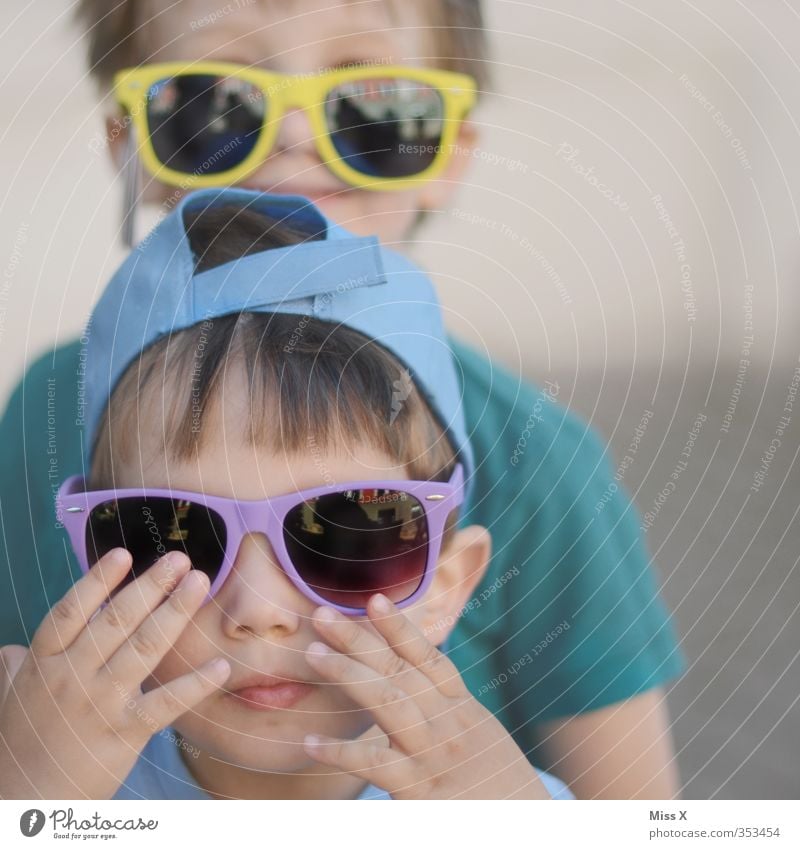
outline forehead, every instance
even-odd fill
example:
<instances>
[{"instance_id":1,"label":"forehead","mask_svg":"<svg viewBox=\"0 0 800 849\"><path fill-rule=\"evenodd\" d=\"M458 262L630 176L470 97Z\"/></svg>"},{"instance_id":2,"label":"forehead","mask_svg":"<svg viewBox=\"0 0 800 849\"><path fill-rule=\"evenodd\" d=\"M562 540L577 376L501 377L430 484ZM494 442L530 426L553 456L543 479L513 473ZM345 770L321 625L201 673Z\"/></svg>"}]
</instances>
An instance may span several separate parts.
<instances>
[{"instance_id":1,"label":"forehead","mask_svg":"<svg viewBox=\"0 0 800 849\"><path fill-rule=\"evenodd\" d=\"M164 441L170 422L164 418L164 405L173 393L186 393L185 375L173 374L174 381L151 381L139 397L138 415L128 423L128 434L131 444L125 452L114 451L114 485L123 488L172 488L250 500L259 499L333 483L361 480L403 480L409 478L404 466L383 452L355 438L340 437L334 450L324 447L309 436L303 451L273 450L247 440L246 431L252 413L249 378L240 361L226 367L200 424L204 438L191 459L177 459L168 452ZM280 418L276 413L273 427L280 434Z\"/></svg>"},{"instance_id":2,"label":"forehead","mask_svg":"<svg viewBox=\"0 0 800 849\"><path fill-rule=\"evenodd\" d=\"M346 62L375 58L401 63L431 63L435 54L431 29L425 14L427 3L396 0L230 0L224 5L218 0L185 0L179 3L168 3L163 0L150 0L148 13L143 21L144 36L142 42L148 49L147 61L214 59L261 65L289 73L318 70Z\"/></svg>"},{"instance_id":3,"label":"forehead","mask_svg":"<svg viewBox=\"0 0 800 849\"><path fill-rule=\"evenodd\" d=\"M257 446L245 445L234 438L226 443L206 446L191 460L175 461L160 453L154 454L146 466L126 464L115 470L115 486L122 488L170 488L247 500L262 499L335 483L343 486L352 481L400 481L409 479L406 470L381 452L368 446L355 446L349 451L274 454Z\"/></svg>"}]
</instances>

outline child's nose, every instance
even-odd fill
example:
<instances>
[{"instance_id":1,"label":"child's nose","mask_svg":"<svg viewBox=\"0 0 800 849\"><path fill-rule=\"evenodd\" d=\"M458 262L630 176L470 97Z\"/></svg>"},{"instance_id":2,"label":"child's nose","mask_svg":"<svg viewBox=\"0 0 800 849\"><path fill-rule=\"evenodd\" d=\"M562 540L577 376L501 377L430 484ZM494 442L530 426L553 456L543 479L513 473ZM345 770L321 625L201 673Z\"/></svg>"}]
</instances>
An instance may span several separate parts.
<instances>
[{"instance_id":1,"label":"child's nose","mask_svg":"<svg viewBox=\"0 0 800 849\"><path fill-rule=\"evenodd\" d=\"M266 537L260 534L252 534L244 537L238 551L234 565L215 599L223 617L222 629L231 639L251 635L268 638L285 638L297 632L304 620L308 619L316 606L299 592L280 566Z\"/></svg>"},{"instance_id":2,"label":"child's nose","mask_svg":"<svg viewBox=\"0 0 800 849\"><path fill-rule=\"evenodd\" d=\"M308 114L301 108L290 108L282 117L275 144L275 152L286 152L311 154L319 159L314 140L314 132Z\"/></svg>"}]
</instances>

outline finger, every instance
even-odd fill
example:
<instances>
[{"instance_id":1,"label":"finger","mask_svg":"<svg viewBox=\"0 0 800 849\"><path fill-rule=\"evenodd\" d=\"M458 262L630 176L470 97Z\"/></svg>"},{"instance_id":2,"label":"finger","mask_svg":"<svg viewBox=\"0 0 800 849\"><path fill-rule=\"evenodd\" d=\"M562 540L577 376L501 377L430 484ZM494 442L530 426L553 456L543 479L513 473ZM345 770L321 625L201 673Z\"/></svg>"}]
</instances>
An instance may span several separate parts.
<instances>
[{"instance_id":1,"label":"finger","mask_svg":"<svg viewBox=\"0 0 800 849\"><path fill-rule=\"evenodd\" d=\"M230 665L224 658L218 657L198 668L148 692L136 700L135 718L141 722L145 731L151 735L171 724L178 717L198 704L221 687L230 675Z\"/></svg>"},{"instance_id":2,"label":"finger","mask_svg":"<svg viewBox=\"0 0 800 849\"><path fill-rule=\"evenodd\" d=\"M130 553L120 547L110 551L97 561L50 610L34 634L30 647L32 653L41 656L53 655L66 650L83 632L89 620L115 587L120 583L131 568L132 560Z\"/></svg>"},{"instance_id":3,"label":"finger","mask_svg":"<svg viewBox=\"0 0 800 849\"><path fill-rule=\"evenodd\" d=\"M425 750L429 745L429 729L427 721L420 707L412 696L387 679L381 677L372 669L358 661L319 642L312 642L305 654L312 667L330 681L340 686L351 699L371 713L382 730L388 735L391 742L404 752L411 753Z\"/></svg>"},{"instance_id":4,"label":"finger","mask_svg":"<svg viewBox=\"0 0 800 849\"><path fill-rule=\"evenodd\" d=\"M161 558L139 577L126 586L113 597L107 606L92 619L70 650L77 659L98 667L104 664L130 637L190 568L190 561L183 552L173 551Z\"/></svg>"},{"instance_id":5,"label":"finger","mask_svg":"<svg viewBox=\"0 0 800 849\"><path fill-rule=\"evenodd\" d=\"M25 647L18 645L9 645L0 648L0 706L11 688L13 680L29 651Z\"/></svg>"},{"instance_id":6,"label":"finger","mask_svg":"<svg viewBox=\"0 0 800 849\"><path fill-rule=\"evenodd\" d=\"M313 613L312 622L328 644L374 670L381 677L390 679L409 694L425 701L426 715L436 709L437 703L441 701L442 695L428 677L398 654L381 636L370 631L357 621L347 617L330 607L320 607ZM433 696L436 701L431 700L428 696Z\"/></svg>"},{"instance_id":7,"label":"finger","mask_svg":"<svg viewBox=\"0 0 800 849\"><path fill-rule=\"evenodd\" d=\"M412 761L409 757L371 739L359 738L355 740L346 740L313 734L304 737L304 748L308 755L318 762L357 776L391 793L409 786L413 781Z\"/></svg>"},{"instance_id":8,"label":"finger","mask_svg":"<svg viewBox=\"0 0 800 849\"><path fill-rule=\"evenodd\" d=\"M376 594L368 600L367 610L369 619L387 643L397 654L427 677L438 689L442 694L452 698L460 698L470 695L459 671L449 658L433 645L416 625L384 595Z\"/></svg>"},{"instance_id":9,"label":"finger","mask_svg":"<svg viewBox=\"0 0 800 849\"><path fill-rule=\"evenodd\" d=\"M177 587L167 598L140 626L107 662L108 673L115 684L120 683L130 688L141 683L144 678L152 672L167 652L172 647L202 604L209 590L209 579L204 573L192 569L183 578Z\"/></svg>"}]
</instances>

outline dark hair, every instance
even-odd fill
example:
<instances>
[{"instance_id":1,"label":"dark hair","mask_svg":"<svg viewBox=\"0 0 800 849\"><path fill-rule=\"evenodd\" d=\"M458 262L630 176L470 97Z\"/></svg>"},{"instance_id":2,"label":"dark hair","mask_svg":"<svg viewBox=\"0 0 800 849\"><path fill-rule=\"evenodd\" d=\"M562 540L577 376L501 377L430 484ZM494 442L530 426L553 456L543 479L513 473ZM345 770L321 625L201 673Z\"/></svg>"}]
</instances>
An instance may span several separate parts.
<instances>
[{"instance_id":1,"label":"dark hair","mask_svg":"<svg viewBox=\"0 0 800 849\"><path fill-rule=\"evenodd\" d=\"M134 437L155 420L165 454L176 459L191 459L209 437L208 420L219 408L222 385L235 368L247 378L249 411L244 438L275 453L300 454L366 444L384 452L414 480L449 480L457 461L456 452L420 391L410 391L399 412L392 410L395 382L403 379L404 367L397 358L380 344L352 328L304 315L242 312L214 318L162 338L146 349L127 369L114 390L101 422L93 454L89 484L92 489L114 487L113 462L131 460ZM183 216L198 272L256 252L321 237L285 227L283 223L235 205L223 205Z\"/></svg>"},{"instance_id":2,"label":"dark hair","mask_svg":"<svg viewBox=\"0 0 800 849\"><path fill-rule=\"evenodd\" d=\"M151 46L145 43L147 15L140 0L116 0L112 5L105 0L77 0L76 17L87 33L90 72L101 86L108 87L115 73L123 68L140 65L148 60ZM477 78L479 91L487 89L489 85L487 40L480 0L425 0L425 10L437 44L437 61L444 69L468 73Z\"/></svg>"}]
</instances>

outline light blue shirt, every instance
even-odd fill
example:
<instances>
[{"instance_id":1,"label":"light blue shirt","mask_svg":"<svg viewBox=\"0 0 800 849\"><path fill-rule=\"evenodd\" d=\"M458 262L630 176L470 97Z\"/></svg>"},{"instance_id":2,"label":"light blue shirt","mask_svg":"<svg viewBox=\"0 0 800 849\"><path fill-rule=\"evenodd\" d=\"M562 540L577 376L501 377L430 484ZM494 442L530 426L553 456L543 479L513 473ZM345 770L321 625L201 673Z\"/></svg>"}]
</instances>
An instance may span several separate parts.
<instances>
[{"instance_id":1,"label":"light blue shirt","mask_svg":"<svg viewBox=\"0 0 800 849\"><path fill-rule=\"evenodd\" d=\"M168 727L151 738L141 753L138 760L122 785L114 796L114 800L135 799L209 800L213 798L200 787L181 757L177 743L178 737L172 728ZM539 775L546 789L554 799L570 799L575 798L562 782L546 773L540 771ZM370 800L392 800L386 791L368 783L356 799Z\"/></svg>"}]
</instances>

